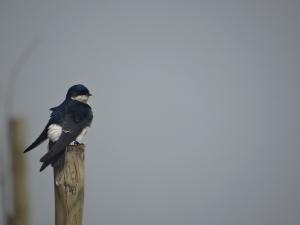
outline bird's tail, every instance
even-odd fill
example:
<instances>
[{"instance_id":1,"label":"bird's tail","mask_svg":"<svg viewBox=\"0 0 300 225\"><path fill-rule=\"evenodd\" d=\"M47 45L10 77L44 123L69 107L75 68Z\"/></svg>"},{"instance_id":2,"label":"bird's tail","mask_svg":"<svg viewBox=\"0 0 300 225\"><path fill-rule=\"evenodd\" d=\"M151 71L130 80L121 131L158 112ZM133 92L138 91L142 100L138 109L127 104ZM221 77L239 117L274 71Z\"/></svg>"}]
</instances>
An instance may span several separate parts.
<instances>
[{"instance_id":1,"label":"bird's tail","mask_svg":"<svg viewBox=\"0 0 300 225\"><path fill-rule=\"evenodd\" d=\"M58 154L53 156L53 157L46 159L44 159L48 157L46 156L49 156L49 152L40 159L40 162L42 162L42 165L40 169L40 172L44 170L45 168L51 164L54 166L61 158L61 157L65 158L63 157L64 155L64 151L62 151Z\"/></svg>"},{"instance_id":2,"label":"bird's tail","mask_svg":"<svg viewBox=\"0 0 300 225\"><path fill-rule=\"evenodd\" d=\"M40 170L41 173L49 164L50 166L50 162L44 162L41 167Z\"/></svg>"},{"instance_id":3,"label":"bird's tail","mask_svg":"<svg viewBox=\"0 0 300 225\"><path fill-rule=\"evenodd\" d=\"M40 135L30 146L25 149L24 153L25 153L33 149L39 145L47 139L47 125Z\"/></svg>"}]
</instances>

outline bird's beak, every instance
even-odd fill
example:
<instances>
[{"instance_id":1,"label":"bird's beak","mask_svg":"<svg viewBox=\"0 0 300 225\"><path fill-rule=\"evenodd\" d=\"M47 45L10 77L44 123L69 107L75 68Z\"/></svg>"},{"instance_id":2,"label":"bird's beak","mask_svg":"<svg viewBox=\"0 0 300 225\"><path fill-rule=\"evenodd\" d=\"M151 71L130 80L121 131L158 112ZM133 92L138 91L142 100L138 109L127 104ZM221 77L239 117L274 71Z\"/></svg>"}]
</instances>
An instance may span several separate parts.
<instances>
[{"instance_id":1,"label":"bird's beak","mask_svg":"<svg viewBox=\"0 0 300 225\"><path fill-rule=\"evenodd\" d=\"M92 96L91 92L90 94L89 92L88 96Z\"/></svg>"}]
</instances>

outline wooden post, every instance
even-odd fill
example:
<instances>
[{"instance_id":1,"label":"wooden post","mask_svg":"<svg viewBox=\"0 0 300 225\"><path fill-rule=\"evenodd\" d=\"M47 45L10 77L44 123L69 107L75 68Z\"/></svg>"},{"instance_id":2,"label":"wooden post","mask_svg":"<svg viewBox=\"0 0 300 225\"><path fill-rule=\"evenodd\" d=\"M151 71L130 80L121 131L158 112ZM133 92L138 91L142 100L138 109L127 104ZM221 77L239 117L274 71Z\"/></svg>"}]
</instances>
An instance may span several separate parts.
<instances>
[{"instance_id":1,"label":"wooden post","mask_svg":"<svg viewBox=\"0 0 300 225\"><path fill-rule=\"evenodd\" d=\"M74 145L67 146L65 154L64 166L60 168L58 167L54 167L54 176L55 198L55 225L82 225L83 212L84 196L84 153L85 147L82 143L81 145Z\"/></svg>"},{"instance_id":2,"label":"wooden post","mask_svg":"<svg viewBox=\"0 0 300 225\"><path fill-rule=\"evenodd\" d=\"M9 132L11 149L13 177L13 188L14 206L14 210L13 215L8 215L8 223L11 225L29 225L29 208L28 185L27 168L25 158L23 152L25 148L26 130L26 124L24 119L20 118L14 118L9 121Z\"/></svg>"}]
</instances>

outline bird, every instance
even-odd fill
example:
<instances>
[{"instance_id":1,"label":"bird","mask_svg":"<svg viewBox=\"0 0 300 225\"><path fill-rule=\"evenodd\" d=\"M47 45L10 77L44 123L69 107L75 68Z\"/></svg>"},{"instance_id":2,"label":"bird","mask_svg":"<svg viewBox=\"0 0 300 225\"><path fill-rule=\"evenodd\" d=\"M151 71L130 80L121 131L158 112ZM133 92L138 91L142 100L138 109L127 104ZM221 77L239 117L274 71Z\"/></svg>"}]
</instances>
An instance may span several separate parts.
<instances>
[{"instance_id":1,"label":"bird","mask_svg":"<svg viewBox=\"0 0 300 225\"><path fill-rule=\"evenodd\" d=\"M48 139L48 152L39 160L42 164L39 171L42 171L51 164L53 166L62 166L64 161L64 155L66 147L71 144L75 145L79 145L88 128L90 127L93 119L93 114L91 106L88 103L89 97L92 95L88 89L82 84L77 84L70 87L67 92L65 99L60 105L50 108L51 114L48 122L42 132L32 144L23 151L25 153L35 148Z\"/></svg>"}]
</instances>

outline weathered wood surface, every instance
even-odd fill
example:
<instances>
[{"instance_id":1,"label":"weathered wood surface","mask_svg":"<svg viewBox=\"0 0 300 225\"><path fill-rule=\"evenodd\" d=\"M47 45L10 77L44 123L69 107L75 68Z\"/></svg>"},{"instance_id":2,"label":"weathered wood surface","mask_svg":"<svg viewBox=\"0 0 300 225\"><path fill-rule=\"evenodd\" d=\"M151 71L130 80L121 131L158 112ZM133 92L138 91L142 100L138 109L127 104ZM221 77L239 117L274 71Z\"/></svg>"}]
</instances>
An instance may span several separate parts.
<instances>
[{"instance_id":1,"label":"weathered wood surface","mask_svg":"<svg viewBox=\"0 0 300 225\"><path fill-rule=\"evenodd\" d=\"M82 144L75 146L68 146L65 153L64 166L60 168L58 167L54 167L54 177L55 199L55 225L82 225L83 214L84 196L84 154L85 146Z\"/></svg>"},{"instance_id":2,"label":"weathered wood surface","mask_svg":"<svg viewBox=\"0 0 300 225\"><path fill-rule=\"evenodd\" d=\"M14 210L12 215L8 215L8 223L11 225L29 225L29 213L30 209L29 204L28 187L27 166L25 158L23 152L25 148L26 132L26 124L24 118L14 118L9 120L9 131L11 152L13 183Z\"/></svg>"}]
</instances>

